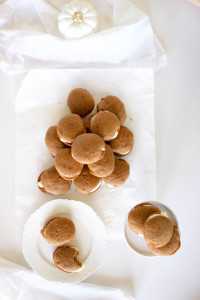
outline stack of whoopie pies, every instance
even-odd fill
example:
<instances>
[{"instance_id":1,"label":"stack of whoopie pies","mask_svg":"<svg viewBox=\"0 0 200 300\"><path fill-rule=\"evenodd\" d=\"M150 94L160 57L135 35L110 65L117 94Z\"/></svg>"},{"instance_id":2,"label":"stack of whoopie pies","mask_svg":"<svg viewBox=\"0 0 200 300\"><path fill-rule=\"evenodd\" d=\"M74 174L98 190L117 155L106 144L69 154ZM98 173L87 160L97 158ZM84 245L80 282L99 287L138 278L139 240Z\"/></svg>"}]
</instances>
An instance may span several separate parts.
<instances>
[{"instance_id":1,"label":"stack of whoopie pies","mask_svg":"<svg viewBox=\"0 0 200 300\"><path fill-rule=\"evenodd\" d=\"M63 217L56 217L47 221L44 226L41 230L42 235L49 244L55 246L59 246L55 250L53 254L53 259L56 266L58 268L64 272L69 273L79 272L83 269L83 265L78 261L77 256L79 253L78 249L74 247L66 246L66 244L71 242L75 235L75 228L74 224L70 219Z\"/></svg>"},{"instance_id":2,"label":"stack of whoopie pies","mask_svg":"<svg viewBox=\"0 0 200 300\"><path fill-rule=\"evenodd\" d=\"M172 255L176 253L180 247L180 233L177 227L174 226L171 220L170 220L165 212L161 212L159 208L149 203L141 203L133 208L130 212L128 216L128 223L131 230L137 234L144 237L145 240L151 253L158 256L165 256Z\"/></svg>"},{"instance_id":3,"label":"stack of whoopie pies","mask_svg":"<svg viewBox=\"0 0 200 300\"><path fill-rule=\"evenodd\" d=\"M61 118L57 125L50 127L47 131L45 139L46 146L50 153L55 159L55 165L41 173L38 179L38 187L42 192L53 195L59 195L63 194L69 190L71 185L71 181L74 180L74 184L77 190L82 193L93 193L100 187L103 179L106 184L116 187L122 185L128 179L130 168L126 160L119 158L128 154L132 149L134 141L133 133L123 124L126 119L126 113L124 105L120 99L114 96L108 96L102 99L98 104L96 113L90 114L93 110L95 106L94 100L92 96L87 90L80 88L76 88L69 93L67 104L72 113Z\"/></svg>"}]
</instances>

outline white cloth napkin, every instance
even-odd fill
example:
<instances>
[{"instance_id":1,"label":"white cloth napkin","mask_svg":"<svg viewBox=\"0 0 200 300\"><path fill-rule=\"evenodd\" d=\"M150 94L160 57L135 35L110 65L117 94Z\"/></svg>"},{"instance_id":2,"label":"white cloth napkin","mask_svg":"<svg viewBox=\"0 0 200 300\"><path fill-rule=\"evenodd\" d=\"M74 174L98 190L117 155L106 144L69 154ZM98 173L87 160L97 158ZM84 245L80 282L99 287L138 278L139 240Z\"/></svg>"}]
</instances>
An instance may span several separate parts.
<instances>
[{"instance_id":1,"label":"white cloth napkin","mask_svg":"<svg viewBox=\"0 0 200 300\"><path fill-rule=\"evenodd\" d=\"M105 223L109 239L123 237L124 222L130 209L139 202L156 200L156 174L155 151L154 120L154 92L153 69L85 69L63 70L39 70L31 71L24 79L16 100L16 111L17 115L16 124L17 128L16 137L16 181L15 196L18 234L21 238L24 224L31 213L43 204L53 199L65 198L82 201L92 207ZM124 159L130 164L130 176L124 185L115 188L109 187L104 183L100 189L94 193L89 195L81 194L72 186L68 192L61 196L52 196L44 194L37 188L37 178L41 172L54 164L54 160L48 152L45 145L45 134L49 127L57 124L60 118L70 112L66 103L67 96L74 87L82 87L87 89L92 93L97 103L103 97L109 94L113 94L119 97L124 102L127 113L126 125L134 132L134 148Z\"/></svg>"},{"instance_id":2,"label":"white cloth napkin","mask_svg":"<svg viewBox=\"0 0 200 300\"><path fill-rule=\"evenodd\" d=\"M65 300L63 299L70 300L129 300L134 299L131 297L125 297L121 291L117 289L89 284L83 283L70 285L66 284L60 284L52 282L49 282L38 276L33 272L19 265L10 262L0 257L0 299L3 300L35 300L33 299L42 300L46 299L51 300Z\"/></svg>"},{"instance_id":3,"label":"white cloth napkin","mask_svg":"<svg viewBox=\"0 0 200 300\"><path fill-rule=\"evenodd\" d=\"M0 7L0 68L6 72L13 72L26 71L35 68L55 68L114 67L152 67L156 70L166 63L166 56L164 51L153 32L149 18L132 3L127 0L89 0L97 11L99 18L99 31L96 33L87 37L75 40L64 40L58 30L57 25L57 16L62 7L67 2L64 0L6 0Z\"/></svg>"}]
</instances>

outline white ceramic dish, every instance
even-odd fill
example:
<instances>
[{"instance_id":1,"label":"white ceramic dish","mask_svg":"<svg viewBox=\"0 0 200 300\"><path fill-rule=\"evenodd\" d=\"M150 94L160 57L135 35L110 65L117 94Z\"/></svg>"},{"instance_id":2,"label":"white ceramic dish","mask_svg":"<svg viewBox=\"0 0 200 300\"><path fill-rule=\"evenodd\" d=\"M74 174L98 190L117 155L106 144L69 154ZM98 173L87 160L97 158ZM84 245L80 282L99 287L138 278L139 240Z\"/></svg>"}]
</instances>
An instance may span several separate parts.
<instances>
[{"instance_id":1,"label":"white ceramic dish","mask_svg":"<svg viewBox=\"0 0 200 300\"><path fill-rule=\"evenodd\" d=\"M61 199L51 201L43 205L30 216L24 228L22 247L23 253L26 260L33 270L42 277L48 280L65 283L74 283L79 282L85 279L95 271L100 265L104 256L106 240L106 234L104 225L100 219L90 207L82 202L71 200L59 200ZM66 245L77 247L79 250L78 260L85 266L80 272L74 273L67 273L63 272L56 267L53 261L53 253L56 247L48 244L43 237L40 232L45 223L50 219L57 216L63 216L69 218L74 222L76 229L76 233L74 238L71 243Z\"/></svg>"},{"instance_id":2,"label":"white ceramic dish","mask_svg":"<svg viewBox=\"0 0 200 300\"><path fill-rule=\"evenodd\" d=\"M150 257L157 257L150 252L144 239L144 237L142 237L133 232L130 228L128 224L128 214L125 219L124 234L125 239L130 249L134 251L136 253L143 256ZM162 212L166 212L169 218L170 218L174 225L178 227L178 223L176 217L172 211L165 205L158 202L152 201L150 201L148 202L158 207Z\"/></svg>"}]
</instances>

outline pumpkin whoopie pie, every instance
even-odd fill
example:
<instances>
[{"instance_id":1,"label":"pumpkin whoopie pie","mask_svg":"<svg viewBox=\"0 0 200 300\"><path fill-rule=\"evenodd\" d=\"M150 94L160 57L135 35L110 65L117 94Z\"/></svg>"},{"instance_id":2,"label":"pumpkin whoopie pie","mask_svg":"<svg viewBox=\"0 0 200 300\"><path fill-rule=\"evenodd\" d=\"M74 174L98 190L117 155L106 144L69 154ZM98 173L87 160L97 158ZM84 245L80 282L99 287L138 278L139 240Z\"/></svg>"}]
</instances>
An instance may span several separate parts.
<instances>
[{"instance_id":1,"label":"pumpkin whoopie pie","mask_svg":"<svg viewBox=\"0 0 200 300\"><path fill-rule=\"evenodd\" d=\"M119 120L116 115L111 112L107 111L100 111L92 118L90 124L90 128L91 132L92 132L99 135L101 137L106 141L109 141L117 137L120 128L120 124Z\"/></svg>"},{"instance_id":2,"label":"pumpkin whoopie pie","mask_svg":"<svg viewBox=\"0 0 200 300\"><path fill-rule=\"evenodd\" d=\"M60 140L65 144L70 146L71 144L77 136L85 132L85 126L84 122L78 114L77 114L71 113L73 114L69 114L60 119L60 120L57 125L57 134Z\"/></svg>"},{"instance_id":3,"label":"pumpkin whoopie pie","mask_svg":"<svg viewBox=\"0 0 200 300\"><path fill-rule=\"evenodd\" d=\"M156 248L154 248L149 245L148 246L151 253L157 256L167 256L172 255L176 253L180 247L180 233L178 229L174 226L173 228L173 232L172 236L170 240L167 244L162 247Z\"/></svg>"},{"instance_id":4,"label":"pumpkin whoopie pie","mask_svg":"<svg viewBox=\"0 0 200 300\"><path fill-rule=\"evenodd\" d=\"M71 185L71 182L72 181L63 179L57 171L55 167L53 165L52 167L42 172L38 178L38 188L44 193L52 195L61 195L68 191L70 189Z\"/></svg>"},{"instance_id":5,"label":"pumpkin whoopie pie","mask_svg":"<svg viewBox=\"0 0 200 300\"><path fill-rule=\"evenodd\" d=\"M45 143L48 150L53 157L55 157L59 150L60 150L66 147L66 145L60 141L60 140L57 134L57 126L52 126L47 130L45 138Z\"/></svg>"},{"instance_id":6,"label":"pumpkin whoopie pie","mask_svg":"<svg viewBox=\"0 0 200 300\"><path fill-rule=\"evenodd\" d=\"M77 249L73 247L59 247L54 251L53 255L53 259L56 266L58 268L62 271L68 273L72 273L79 272L83 269L83 265L78 261L77 256L79 253L78 249Z\"/></svg>"},{"instance_id":7,"label":"pumpkin whoopie pie","mask_svg":"<svg viewBox=\"0 0 200 300\"><path fill-rule=\"evenodd\" d=\"M69 95L68 97L67 104L71 111L71 112L79 115L82 117L86 116L88 114L94 109L94 104L95 106L94 100L92 96L86 89L81 88L77 88L73 90L72 90Z\"/></svg>"},{"instance_id":8,"label":"pumpkin whoopie pie","mask_svg":"<svg viewBox=\"0 0 200 300\"><path fill-rule=\"evenodd\" d=\"M78 162L84 164L90 164L96 162L101 159L103 158L105 151L105 144L102 138L95 134L91 133L86 133L80 135L76 137L72 145L72 157Z\"/></svg>"},{"instance_id":9,"label":"pumpkin whoopie pie","mask_svg":"<svg viewBox=\"0 0 200 300\"><path fill-rule=\"evenodd\" d=\"M101 178L95 176L91 174L87 166L85 165L82 170L81 174L74 180L74 184L77 190L82 193L88 194L97 191L100 186L102 181Z\"/></svg>"},{"instance_id":10,"label":"pumpkin whoopie pie","mask_svg":"<svg viewBox=\"0 0 200 300\"><path fill-rule=\"evenodd\" d=\"M41 229L41 233L47 242L51 245L59 246L64 244L67 243L71 242L75 234L75 228L74 224L70 219L63 217L56 217L47 221L43 228Z\"/></svg>"},{"instance_id":11,"label":"pumpkin whoopie pie","mask_svg":"<svg viewBox=\"0 0 200 300\"><path fill-rule=\"evenodd\" d=\"M130 169L129 165L125 160L121 159L115 159L115 164L114 171L108 176L103 178L104 182L110 186L116 187L121 185L124 184L128 177L129 177Z\"/></svg>"},{"instance_id":12,"label":"pumpkin whoopie pie","mask_svg":"<svg viewBox=\"0 0 200 300\"><path fill-rule=\"evenodd\" d=\"M157 207L149 203L142 203L140 204L135 206L130 212L128 216L128 223L131 230L140 235L143 236L143 227L145 222L150 215L157 214L161 213L160 209Z\"/></svg>"},{"instance_id":13,"label":"pumpkin whoopie pie","mask_svg":"<svg viewBox=\"0 0 200 300\"><path fill-rule=\"evenodd\" d=\"M109 144L111 147L114 153L119 156L124 156L126 155L132 150L134 141L134 137L132 132L125 126L121 126L117 136L115 139L111 140Z\"/></svg>"},{"instance_id":14,"label":"pumpkin whoopie pie","mask_svg":"<svg viewBox=\"0 0 200 300\"><path fill-rule=\"evenodd\" d=\"M97 111L109 111L113 113L117 116L120 121L121 126L125 121L126 119L126 113L124 105L122 102L118 97L109 95L105 97L98 103L97 107Z\"/></svg>"},{"instance_id":15,"label":"pumpkin whoopie pie","mask_svg":"<svg viewBox=\"0 0 200 300\"><path fill-rule=\"evenodd\" d=\"M64 179L69 180L74 179L80 174L83 167L83 164L80 163L73 158L71 154L71 148L67 148L60 150L57 154L55 158L55 167L58 172Z\"/></svg>"},{"instance_id":16,"label":"pumpkin whoopie pie","mask_svg":"<svg viewBox=\"0 0 200 300\"><path fill-rule=\"evenodd\" d=\"M173 230L173 226L174 228L172 221L166 216L161 213L162 214L154 214L148 217L144 224L143 231L144 237L149 247L157 248L165 246L170 240L172 238Z\"/></svg>"},{"instance_id":17,"label":"pumpkin whoopie pie","mask_svg":"<svg viewBox=\"0 0 200 300\"><path fill-rule=\"evenodd\" d=\"M103 158L96 162L91 164L88 164L89 172L95 176L100 177L102 177L100 178L108 176L113 172L115 164L115 160L113 152L111 148L107 143L106 145L106 149Z\"/></svg>"}]
</instances>

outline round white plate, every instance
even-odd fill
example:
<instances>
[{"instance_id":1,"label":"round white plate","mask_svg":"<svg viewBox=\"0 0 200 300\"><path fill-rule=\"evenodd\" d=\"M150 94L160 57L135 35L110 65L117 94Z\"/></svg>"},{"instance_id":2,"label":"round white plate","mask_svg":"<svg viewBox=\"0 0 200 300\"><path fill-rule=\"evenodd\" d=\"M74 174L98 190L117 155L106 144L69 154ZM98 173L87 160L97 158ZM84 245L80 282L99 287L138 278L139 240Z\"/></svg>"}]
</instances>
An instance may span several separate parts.
<instances>
[{"instance_id":1,"label":"round white plate","mask_svg":"<svg viewBox=\"0 0 200 300\"><path fill-rule=\"evenodd\" d=\"M35 272L47 280L65 283L74 283L79 282L85 279L95 271L100 265L104 256L106 241L106 234L104 225L100 219L90 207L82 202L71 200L53 200L43 205L30 216L24 228L22 245L22 249L25 259ZM74 222L76 229L75 236L71 243L65 245L73 246L79 249L78 259L84 266L80 272L74 273L67 273L63 272L56 267L53 261L53 252L58 247L49 245L43 237L40 232L44 225L48 220L57 216L61 216L69 218Z\"/></svg>"},{"instance_id":2,"label":"round white plate","mask_svg":"<svg viewBox=\"0 0 200 300\"><path fill-rule=\"evenodd\" d=\"M145 241L144 237L142 237L133 232L130 228L128 224L128 216L126 216L124 229L124 233L125 239L128 245L131 249L132 250L138 254L141 255L149 257L157 257L150 252ZM148 202L158 207L162 212L166 212L168 216L176 227L178 227L178 223L176 218L174 214L168 207L163 204L162 204L158 202L150 201Z\"/></svg>"}]
</instances>

